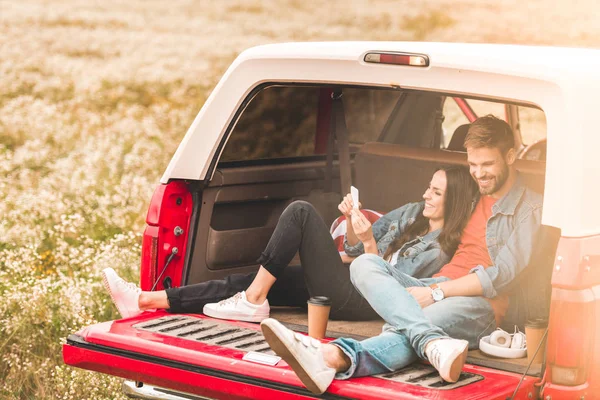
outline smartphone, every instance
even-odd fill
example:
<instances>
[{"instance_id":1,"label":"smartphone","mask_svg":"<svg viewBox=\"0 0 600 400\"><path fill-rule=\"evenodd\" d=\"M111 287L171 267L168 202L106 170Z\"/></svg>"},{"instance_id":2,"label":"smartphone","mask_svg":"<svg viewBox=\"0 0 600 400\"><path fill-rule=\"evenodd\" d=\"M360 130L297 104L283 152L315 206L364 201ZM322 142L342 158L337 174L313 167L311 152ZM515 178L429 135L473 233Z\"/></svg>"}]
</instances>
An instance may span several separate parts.
<instances>
[{"instance_id":1,"label":"smartphone","mask_svg":"<svg viewBox=\"0 0 600 400\"><path fill-rule=\"evenodd\" d=\"M359 209L359 192L357 188L353 186L351 186L351 195L353 203L353 209Z\"/></svg>"}]
</instances>

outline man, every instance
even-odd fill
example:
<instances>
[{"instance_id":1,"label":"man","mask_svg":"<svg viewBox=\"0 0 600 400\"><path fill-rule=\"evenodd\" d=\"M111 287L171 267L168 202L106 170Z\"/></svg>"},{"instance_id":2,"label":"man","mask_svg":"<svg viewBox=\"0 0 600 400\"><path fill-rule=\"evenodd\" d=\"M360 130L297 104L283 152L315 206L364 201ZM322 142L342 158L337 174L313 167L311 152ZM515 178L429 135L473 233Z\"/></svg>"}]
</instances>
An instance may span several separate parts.
<instances>
[{"instance_id":1,"label":"man","mask_svg":"<svg viewBox=\"0 0 600 400\"><path fill-rule=\"evenodd\" d=\"M470 173L478 185L480 196L461 238L461 243L452 259L432 278L416 279L394 269L384 259L372 254L363 254L350 265L352 282L373 308L386 322L382 334L362 341L340 338L327 345L289 330L274 319L264 320L261 325L263 333L273 350L291 366L308 389L316 393L323 393L333 380L388 372L405 367L419 358L426 359L437 369L444 380L454 382L459 378L469 347L476 348L480 337L499 325L508 308L508 297L503 291L528 264L532 252L533 242L541 223L542 197L525 187L513 165L516 158L513 134L509 124L489 114L472 122L465 140ZM359 227L357 234L368 231L370 225L360 229L361 223L353 221L360 218L360 213L355 213L352 223Z\"/></svg>"}]
</instances>

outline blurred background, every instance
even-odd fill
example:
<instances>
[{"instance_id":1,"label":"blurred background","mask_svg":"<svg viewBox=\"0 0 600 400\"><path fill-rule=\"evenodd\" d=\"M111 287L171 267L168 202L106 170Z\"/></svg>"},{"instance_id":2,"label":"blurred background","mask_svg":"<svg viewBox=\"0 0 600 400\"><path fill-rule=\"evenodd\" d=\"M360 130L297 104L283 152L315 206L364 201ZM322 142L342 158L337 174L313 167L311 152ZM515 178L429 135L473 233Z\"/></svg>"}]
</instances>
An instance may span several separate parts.
<instances>
[{"instance_id":1,"label":"blurred background","mask_svg":"<svg viewBox=\"0 0 600 400\"><path fill-rule=\"evenodd\" d=\"M600 3L596 0L446 0L394 1L340 0L323 2L295 0L277 1L195 1L175 0L82 1L0 0L0 360L0 399L120 399L120 380L63 366L60 347L67 335L86 325L119 317L100 283L99 270L112 265L130 280L138 280L140 243L148 203L159 178L188 127L214 85L238 53L254 45L286 41L371 40L479 42L599 48L600 44Z\"/></svg>"}]
</instances>

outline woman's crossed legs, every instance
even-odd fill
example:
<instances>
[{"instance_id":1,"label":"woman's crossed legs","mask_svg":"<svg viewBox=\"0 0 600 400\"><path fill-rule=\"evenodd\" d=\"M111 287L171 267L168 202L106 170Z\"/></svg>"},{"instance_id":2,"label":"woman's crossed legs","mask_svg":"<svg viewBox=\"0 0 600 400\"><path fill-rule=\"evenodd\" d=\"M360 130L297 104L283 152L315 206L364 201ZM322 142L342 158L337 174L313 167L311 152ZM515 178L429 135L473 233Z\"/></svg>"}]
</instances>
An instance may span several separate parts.
<instances>
[{"instance_id":1,"label":"woman's crossed legs","mask_svg":"<svg viewBox=\"0 0 600 400\"><path fill-rule=\"evenodd\" d=\"M235 274L223 279L155 292L144 292L119 278L111 268L103 271L105 285L123 317L130 317L149 309L166 309L175 313L205 313L214 317L258 322L269 316L269 304L295 306L305 305L309 296L327 296L332 300L331 319L362 320L378 318L366 300L359 294L351 283L349 270L343 263L327 227L312 205L303 201L296 201L288 206L282 214L268 244L258 261L261 265L257 274ZM288 268L289 263L298 252L301 260L301 268Z\"/></svg>"}]
</instances>

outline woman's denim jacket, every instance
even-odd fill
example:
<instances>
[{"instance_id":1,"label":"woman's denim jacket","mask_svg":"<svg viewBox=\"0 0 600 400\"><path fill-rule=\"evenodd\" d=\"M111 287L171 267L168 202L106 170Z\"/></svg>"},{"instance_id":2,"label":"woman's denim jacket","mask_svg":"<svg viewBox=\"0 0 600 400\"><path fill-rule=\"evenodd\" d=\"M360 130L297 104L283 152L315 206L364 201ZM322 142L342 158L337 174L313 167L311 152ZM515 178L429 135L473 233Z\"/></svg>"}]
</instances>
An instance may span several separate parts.
<instances>
[{"instance_id":1,"label":"woman's denim jacket","mask_svg":"<svg viewBox=\"0 0 600 400\"><path fill-rule=\"evenodd\" d=\"M449 261L449 257L443 252L437 240L441 230L438 229L423 236L419 236L404 244L401 248L395 268L411 276L418 278L430 277L439 271L441 267ZM373 224L372 228L374 237L376 241L379 256L383 256L389 245L393 240L401 235L408 226L414 222L416 218L423 211L424 202L407 204L384 215ZM364 253L364 245L359 241L354 247L348 244L346 235L344 239L344 248L347 255L356 257Z\"/></svg>"},{"instance_id":2,"label":"woman's denim jacket","mask_svg":"<svg viewBox=\"0 0 600 400\"><path fill-rule=\"evenodd\" d=\"M477 274L483 289L483 297L492 298L503 292L515 278L519 274L528 266L533 250L535 240L541 225L542 207L542 196L525 186L519 175L516 180L509 192L496 202L492 208L492 215L487 222L486 231L486 241L490 257L493 262L493 266L477 266L470 271Z\"/></svg>"}]
</instances>

